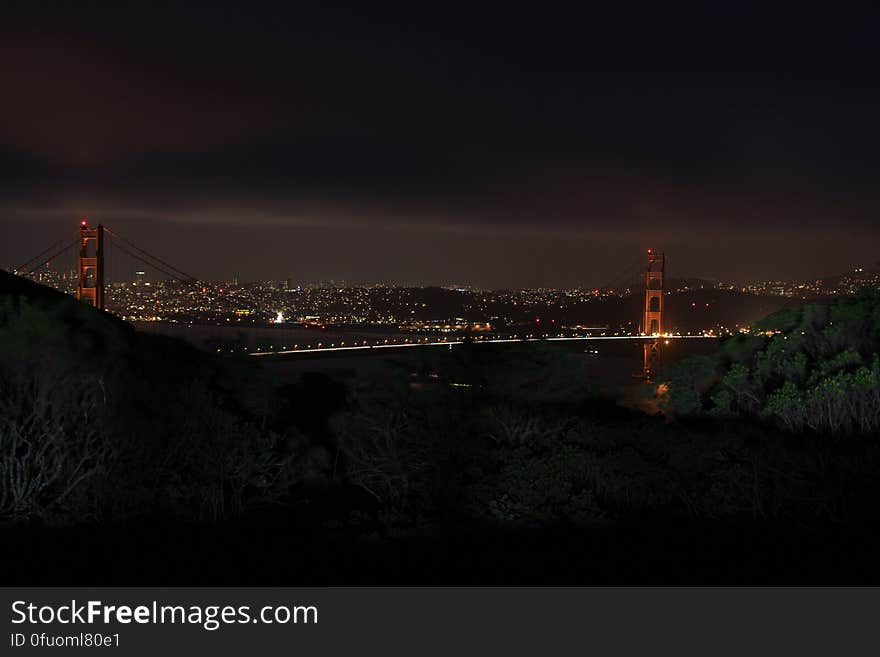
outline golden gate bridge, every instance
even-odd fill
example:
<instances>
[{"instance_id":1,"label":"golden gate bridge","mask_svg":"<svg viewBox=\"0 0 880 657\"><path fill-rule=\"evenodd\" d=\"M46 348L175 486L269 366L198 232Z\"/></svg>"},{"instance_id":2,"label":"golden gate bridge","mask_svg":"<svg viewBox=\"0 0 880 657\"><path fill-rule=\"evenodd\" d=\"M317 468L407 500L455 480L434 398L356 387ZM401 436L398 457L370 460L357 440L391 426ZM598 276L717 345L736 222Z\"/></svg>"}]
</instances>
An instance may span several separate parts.
<instances>
[{"instance_id":1,"label":"golden gate bridge","mask_svg":"<svg viewBox=\"0 0 880 657\"><path fill-rule=\"evenodd\" d=\"M711 336L701 335L675 335L663 332L666 254L649 249L646 260L640 257L635 266L629 266L602 289L616 289L637 275L641 278L644 295L644 305L637 335L531 336L496 337L476 341L461 339L430 341L426 338L422 341L378 344L320 346L316 348L270 351L254 351L249 354L256 357L307 353L395 349L413 347L444 346L451 347L468 343L477 344L493 344L541 341L639 340L643 342L644 364L640 377L651 381L659 370L663 345L671 339L697 339ZM195 284L199 280L101 224L93 227L83 218L72 240L62 239L36 255L15 270L17 275L30 276L76 248L75 289L76 298L104 312L106 308L105 288L107 283L106 265L108 253L112 252L108 246L178 282Z\"/></svg>"}]
</instances>

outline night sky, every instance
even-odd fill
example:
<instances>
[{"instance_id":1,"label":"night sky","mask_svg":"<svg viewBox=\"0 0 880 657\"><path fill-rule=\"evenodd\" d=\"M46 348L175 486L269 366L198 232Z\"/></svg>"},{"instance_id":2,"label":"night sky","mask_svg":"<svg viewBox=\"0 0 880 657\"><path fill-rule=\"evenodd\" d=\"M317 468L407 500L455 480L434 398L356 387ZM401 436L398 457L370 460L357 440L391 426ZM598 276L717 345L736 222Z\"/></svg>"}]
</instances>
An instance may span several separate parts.
<instances>
[{"instance_id":1,"label":"night sky","mask_svg":"<svg viewBox=\"0 0 880 657\"><path fill-rule=\"evenodd\" d=\"M829 275L880 261L880 105L877 15L793 11L746 11L737 3L707 3L703 13L620 3L620 10L591 8L591 3L513 5L500 2L490 8L444 3L373 4L291 3L285 8L242 2L238 8L208 2L200 9L76 8L4 10L0 20L0 266L12 268L73 230L80 215L106 225L198 277L214 278L378 281L423 284L459 283L493 287L603 285L649 246L668 252L670 274L741 280Z\"/></svg>"}]
</instances>

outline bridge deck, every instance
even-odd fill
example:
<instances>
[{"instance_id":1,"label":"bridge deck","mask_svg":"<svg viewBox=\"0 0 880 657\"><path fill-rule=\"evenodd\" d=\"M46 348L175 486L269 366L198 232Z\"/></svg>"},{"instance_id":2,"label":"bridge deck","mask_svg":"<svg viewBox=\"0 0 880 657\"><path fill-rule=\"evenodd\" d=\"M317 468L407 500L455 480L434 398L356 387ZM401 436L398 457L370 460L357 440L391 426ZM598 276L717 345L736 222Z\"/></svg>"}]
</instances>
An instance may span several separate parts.
<instances>
[{"instance_id":1,"label":"bridge deck","mask_svg":"<svg viewBox=\"0 0 880 657\"><path fill-rule=\"evenodd\" d=\"M516 343L550 341L588 341L611 340L653 340L658 338L669 339L718 339L713 335L647 335L643 336L570 336L539 338L509 338L486 340L475 340L471 341L459 340L424 342L395 343L371 345L361 345L322 347L304 347L300 349L291 349L272 351L265 351L249 352L249 356L261 356L303 354L313 354L317 352L350 351L363 351L377 349L393 349L397 348L446 346L451 347L458 345L469 344L479 345L486 344Z\"/></svg>"}]
</instances>

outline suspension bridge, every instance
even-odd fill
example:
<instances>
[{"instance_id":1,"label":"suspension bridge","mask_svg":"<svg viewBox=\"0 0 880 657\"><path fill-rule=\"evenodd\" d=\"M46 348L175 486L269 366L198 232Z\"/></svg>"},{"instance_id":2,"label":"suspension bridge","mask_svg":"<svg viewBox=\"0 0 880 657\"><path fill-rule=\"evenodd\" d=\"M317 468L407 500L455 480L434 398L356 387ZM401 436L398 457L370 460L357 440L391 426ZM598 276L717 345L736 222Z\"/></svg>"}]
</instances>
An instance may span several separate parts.
<instances>
[{"instance_id":1,"label":"suspension bridge","mask_svg":"<svg viewBox=\"0 0 880 657\"><path fill-rule=\"evenodd\" d=\"M535 336L530 334L472 339L455 338L438 340L428 339L384 342L376 344L324 345L313 347L249 352L256 357L324 352L359 351L445 346L449 348L465 344L495 344L540 341L579 341L626 340L643 342L644 364L641 376L650 381L659 370L662 346L673 339L698 339L712 336L702 335L675 335L664 332L665 254L648 249L647 257L641 256L602 288L606 290L632 289L634 278L644 293L644 308L639 319L639 335L573 335ZM110 281L111 256L116 252L164 276L166 281L175 281L184 285L200 285L197 278L101 224L93 226L84 218L79 224L76 233L51 245L18 267L14 273L29 277L47 270L53 262L61 260L74 251L76 255L76 266L68 274L67 281L77 299L102 311L106 311L106 289Z\"/></svg>"}]
</instances>

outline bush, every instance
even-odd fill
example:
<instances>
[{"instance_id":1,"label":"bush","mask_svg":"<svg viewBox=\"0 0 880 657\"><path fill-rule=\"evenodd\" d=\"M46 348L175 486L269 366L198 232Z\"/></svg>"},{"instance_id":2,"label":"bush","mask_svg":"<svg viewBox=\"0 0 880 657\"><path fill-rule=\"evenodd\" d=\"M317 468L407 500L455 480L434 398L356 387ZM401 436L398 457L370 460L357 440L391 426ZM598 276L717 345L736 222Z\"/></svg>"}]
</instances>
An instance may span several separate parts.
<instances>
[{"instance_id":1,"label":"bush","mask_svg":"<svg viewBox=\"0 0 880 657\"><path fill-rule=\"evenodd\" d=\"M0 299L0 520L70 522L124 519L139 515L162 514L186 518L217 519L241 514L247 506L279 501L300 474L294 462L301 452L290 451L289 436L263 429L232 402L239 394L210 357L172 339L135 334L129 326L60 294L48 301L9 296Z\"/></svg>"},{"instance_id":2,"label":"bush","mask_svg":"<svg viewBox=\"0 0 880 657\"><path fill-rule=\"evenodd\" d=\"M773 423L791 432L809 432L834 435L856 434L873 435L880 429L880 300L880 290L864 290L854 297L836 299L827 304L813 304L798 308L790 308L770 316L756 325L762 331L780 331L769 336L751 336L727 341L714 359L687 359L662 372L669 391L663 403L668 413L682 415L710 414L723 417L757 417ZM712 371L721 371L721 376L713 380Z\"/></svg>"}]
</instances>

